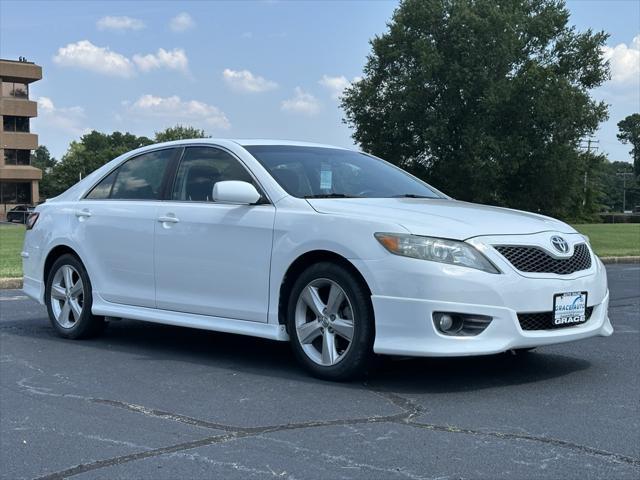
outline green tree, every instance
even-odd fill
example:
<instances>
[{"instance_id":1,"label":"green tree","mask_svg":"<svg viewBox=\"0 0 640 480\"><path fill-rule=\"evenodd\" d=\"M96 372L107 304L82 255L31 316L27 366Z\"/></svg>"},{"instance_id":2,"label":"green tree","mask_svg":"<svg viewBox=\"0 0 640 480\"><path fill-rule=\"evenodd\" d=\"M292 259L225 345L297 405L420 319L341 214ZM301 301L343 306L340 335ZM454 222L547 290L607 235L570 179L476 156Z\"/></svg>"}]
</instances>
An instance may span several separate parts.
<instances>
[{"instance_id":1,"label":"green tree","mask_svg":"<svg viewBox=\"0 0 640 480\"><path fill-rule=\"evenodd\" d=\"M184 126L179 124L173 127L170 127L162 131L155 133L155 143L177 140L199 138L206 138L207 136L204 130L199 129L189 126Z\"/></svg>"},{"instance_id":2,"label":"green tree","mask_svg":"<svg viewBox=\"0 0 640 480\"><path fill-rule=\"evenodd\" d=\"M640 204L640 193L639 182L630 175L623 179L622 174L626 174L633 173L633 167L630 163L620 161L608 162L604 163L599 176L601 195L600 203L602 204L605 210L613 212L623 212L623 190L626 186L626 205L627 209L631 209L635 205Z\"/></svg>"},{"instance_id":3,"label":"green tree","mask_svg":"<svg viewBox=\"0 0 640 480\"><path fill-rule=\"evenodd\" d=\"M354 129L353 136L362 148L405 168L457 198L537 211L566 218L580 216L594 207L585 203L584 179L593 160L578 149L580 138L595 131L599 123L607 118L607 106L590 98L589 90L602 84L608 77L608 68L599 51L608 37L604 32L578 32L568 25L569 13L561 0L403 0L394 13L386 33L373 39L362 79L347 89L342 101L346 123Z\"/></svg>"},{"instance_id":4,"label":"green tree","mask_svg":"<svg viewBox=\"0 0 640 480\"><path fill-rule=\"evenodd\" d=\"M41 145L31 153L31 165L42 170L43 177L39 183L39 189L40 197L46 199L57 194L57 187L55 186L53 172L56 165L56 159L51 156L49 151L46 146Z\"/></svg>"},{"instance_id":5,"label":"green tree","mask_svg":"<svg viewBox=\"0 0 640 480\"><path fill-rule=\"evenodd\" d=\"M95 130L82 136L80 141L72 141L67 151L53 169L53 178L56 188L56 195L60 193L79 181L79 180L111 160L131 150L154 143L148 137L138 137L129 133L114 132L110 134L101 133Z\"/></svg>"},{"instance_id":6,"label":"green tree","mask_svg":"<svg viewBox=\"0 0 640 480\"><path fill-rule=\"evenodd\" d=\"M617 124L619 131L617 137L622 143L627 144L627 143L631 144L632 148L630 152L633 160L634 172L637 177L640 177L640 113L636 113L626 117Z\"/></svg>"}]
</instances>

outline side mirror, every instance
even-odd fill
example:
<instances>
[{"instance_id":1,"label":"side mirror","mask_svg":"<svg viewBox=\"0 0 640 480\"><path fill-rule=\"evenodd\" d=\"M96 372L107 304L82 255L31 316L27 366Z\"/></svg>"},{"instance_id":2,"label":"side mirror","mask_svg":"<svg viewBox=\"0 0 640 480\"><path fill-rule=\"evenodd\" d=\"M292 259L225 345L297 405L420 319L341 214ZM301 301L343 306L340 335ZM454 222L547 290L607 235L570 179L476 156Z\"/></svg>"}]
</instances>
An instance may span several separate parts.
<instances>
[{"instance_id":1,"label":"side mirror","mask_svg":"<svg viewBox=\"0 0 640 480\"><path fill-rule=\"evenodd\" d=\"M212 197L214 202L245 205L255 204L260 200L261 196L253 185L247 182L241 181L221 181L216 183L213 188Z\"/></svg>"}]
</instances>

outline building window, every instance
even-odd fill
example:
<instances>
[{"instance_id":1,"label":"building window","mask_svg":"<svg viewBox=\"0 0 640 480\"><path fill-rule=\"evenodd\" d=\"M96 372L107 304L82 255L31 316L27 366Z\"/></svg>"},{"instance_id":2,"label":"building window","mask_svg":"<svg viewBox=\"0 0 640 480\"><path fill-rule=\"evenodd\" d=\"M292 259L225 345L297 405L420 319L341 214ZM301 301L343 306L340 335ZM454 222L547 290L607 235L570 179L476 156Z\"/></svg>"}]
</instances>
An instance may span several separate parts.
<instances>
[{"instance_id":1,"label":"building window","mask_svg":"<svg viewBox=\"0 0 640 480\"><path fill-rule=\"evenodd\" d=\"M11 97L27 99L28 97L28 84L20 82L14 82L2 81L2 97Z\"/></svg>"},{"instance_id":2,"label":"building window","mask_svg":"<svg viewBox=\"0 0 640 480\"><path fill-rule=\"evenodd\" d=\"M4 152L4 157L5 165L30 165L30 160L31 154L30 150L5 149Z\"/></svg>"},{"instance_id":3,"label":"building window","mask_svg":"<svg viewBox=\"0 0 640 480\"><path fill-rule=\"evenodd\" d=\"M29 133L29 117L7 116L3 116L3 130L6 132L14 132Z\"/></svg>"},{"instance_id":4,"label":"building window","mask_svg":"<svg viewBox=\"0 0 640 480\"><path fill-rule=\"evenodd\" d=\"M31 182L0 182L0 203L7 204L14 204L18 203L25 204L31 204L32 199L31 194Z\"/></svg>"}]
</instances>

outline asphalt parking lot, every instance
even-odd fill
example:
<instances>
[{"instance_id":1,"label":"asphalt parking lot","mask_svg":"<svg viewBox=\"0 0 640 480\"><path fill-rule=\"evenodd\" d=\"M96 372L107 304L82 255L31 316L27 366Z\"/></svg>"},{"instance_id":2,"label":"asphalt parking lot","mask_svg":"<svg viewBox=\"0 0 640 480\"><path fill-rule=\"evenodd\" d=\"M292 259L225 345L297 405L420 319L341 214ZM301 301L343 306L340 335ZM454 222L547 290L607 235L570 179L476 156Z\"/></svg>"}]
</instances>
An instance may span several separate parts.
<instances>
[{"instance_id":1,"label":"asphalt parking lot","mask_svg":"<svg viewBox=\"0 0 640 480\"><path fill-rule=\"evenodd\" d=\"M461 359L387 359L375 376L362 383L334 384L312 379L297 367L287 345L257 339L129 321L112 322L102 338L76 342L57 338L48 324L45 309L14 290L0 291L0 475L4 478L138 478L161 479L196 478L288 478L305 479L350 478L374 479L473 478L638 478L640 474L640 265L609 266L613 336L545 348L525 357L502 355Z\"/></svg>"}]
</instances>

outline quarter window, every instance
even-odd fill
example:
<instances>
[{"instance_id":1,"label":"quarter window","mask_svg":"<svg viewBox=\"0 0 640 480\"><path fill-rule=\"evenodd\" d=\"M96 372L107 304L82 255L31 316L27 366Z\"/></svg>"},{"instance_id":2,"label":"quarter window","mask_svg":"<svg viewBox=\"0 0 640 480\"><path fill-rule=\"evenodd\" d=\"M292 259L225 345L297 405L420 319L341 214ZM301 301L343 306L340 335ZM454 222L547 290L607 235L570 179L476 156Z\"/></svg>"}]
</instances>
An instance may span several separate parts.
<instances>
[{"instance_id":1,"label":"quarter window","mask_svg":"<svg viewBox=\"0 0 640 480\"><path fill-rule=\"evenodd\" d=\"M233 180L248 182L257 187L251 176L244 166L232 156L220 149L208 147L189 147L186 151L177 173L171 198L175 200L201 202L212 201L212 193L215 182Z\"/></svg>"},{"instance_id":2,"label":"quarter window","mask_svg":"<svg viewBox=\"0 0 640 480\"><path fill-rule=\"evenodd\" d=\"M91 192L85 197L88 199L108 199L111 193L111 191L117 171L115 171L110 174L91 190Z\"/></svg>"}]
</instances>

